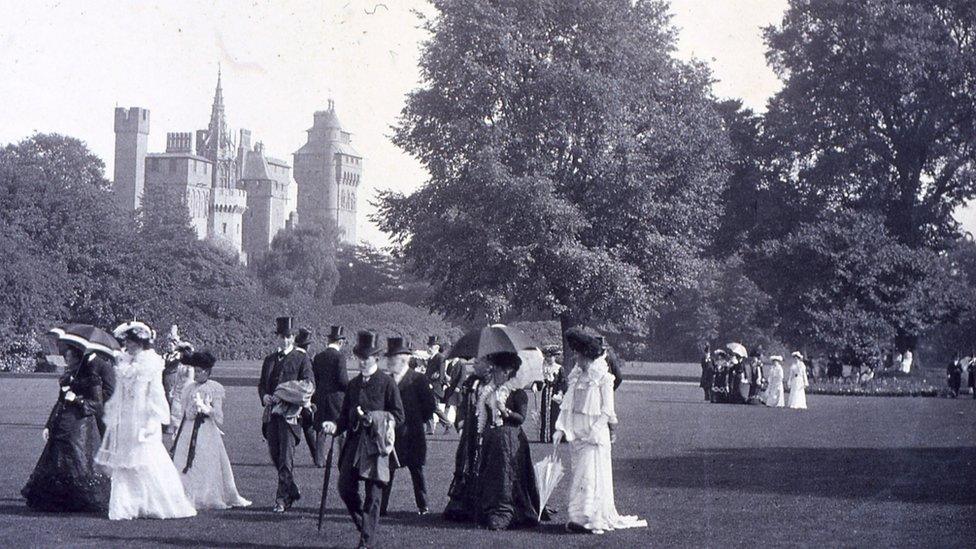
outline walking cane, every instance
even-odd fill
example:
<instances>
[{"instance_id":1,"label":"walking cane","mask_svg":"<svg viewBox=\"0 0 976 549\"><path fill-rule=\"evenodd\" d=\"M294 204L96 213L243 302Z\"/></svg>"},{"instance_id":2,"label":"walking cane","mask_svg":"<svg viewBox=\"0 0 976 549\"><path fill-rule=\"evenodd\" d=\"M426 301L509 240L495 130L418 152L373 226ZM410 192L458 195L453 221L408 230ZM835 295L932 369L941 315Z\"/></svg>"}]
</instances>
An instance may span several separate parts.
<instances>
[{"instance_id":1,"label":"walking cane","mask_svg":"<svg viewBox=\"0 0 976 549\"><path fill-rule=\"evenodd\" d=\"M335 438L335 434L331 435L330 445L326 461L323 486L318 518L317 530L321 532L326 506L326 499L333 461L333 453Z\"/></svg>"}]
</instances>

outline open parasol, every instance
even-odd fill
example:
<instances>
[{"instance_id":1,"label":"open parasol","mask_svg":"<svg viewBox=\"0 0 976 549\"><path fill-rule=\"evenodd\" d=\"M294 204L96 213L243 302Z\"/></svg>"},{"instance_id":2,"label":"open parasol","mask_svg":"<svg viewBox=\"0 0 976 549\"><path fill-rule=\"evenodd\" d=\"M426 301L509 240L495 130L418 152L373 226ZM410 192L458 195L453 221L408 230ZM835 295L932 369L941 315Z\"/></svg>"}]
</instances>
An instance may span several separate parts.
<instances>
[{"instance_id":1,"label":"open parasol","mask_svg":"<svg viewBox=\"0 0 976 549\"><path fill-rule=\"evenodd\" d=\"M86 324L68 324L61 327L50 330L49 333L56 336L59 340L63 340L75 343L84 347L86 351L99 351L111 355L122 348L115 338L107 332L96 327Z\"/></svg>"},{"instance_id":2,"label":"open parasol","mask_svg":"<svg viewBox=\"0 0 976 549\"><path fill-rule=\"evenodd\" d=\"M500 324L494 324L466 334L459 339L452 348L449 358L477 358L486 356L493 353L506 352L516 353L537 346L523 333L516 328Z\"/></svg>"}]
</instances>

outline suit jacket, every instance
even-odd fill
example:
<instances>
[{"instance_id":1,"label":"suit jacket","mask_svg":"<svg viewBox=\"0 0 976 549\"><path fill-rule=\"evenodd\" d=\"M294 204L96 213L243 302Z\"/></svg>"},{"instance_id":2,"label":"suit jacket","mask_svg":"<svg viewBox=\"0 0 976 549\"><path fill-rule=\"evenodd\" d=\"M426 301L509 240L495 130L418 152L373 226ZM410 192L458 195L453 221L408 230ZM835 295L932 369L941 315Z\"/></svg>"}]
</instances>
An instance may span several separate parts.
<instances>
[{"instance_id":1,"label":"suit jacket","mask_svg":"<svg viewBox=\"0 0 976 549\"><path fill-rule=\"evenodd\" d=\"M622 368L623 364L623 360L619 358L617 354L611 349L607 349L607 357L606 359L609 367L609 371L614 377L613 388L614 392L619 387L623 380Z\"/></svg>"},{"instance_id":2,"label":"suit jacket","mask_svg":"<svg viewBox=\"0 0 976 549\"><path fill-rule=\"evenodd\" d=\"M320 426L322 422L327 421L335 422L340 414L343 398L349 383L345 356L339 351L333 348L328 348L315 356L312 362L312 366L315 382L315 393L313 397L313 402L316 406L315 425Z\"/></svg>"},{"instance_id":3,"label":"suit jacket","mask_svg":"<svg viewBox=\"0 0 976 549\"><path fill-rule=\"evenodd\" d=\"M355 467L355 459L360 437L365 431L360 422L357 407L362 408L363 412L368 415L372 412L379 411L389 412L398 426L404 419L404 409L396 384L391 377L384 373L376 371L367 383L363 381L362 375L358 375L351 380L345 393L339 415L336 422L337 428L336 435L347 433L340 455L339 470L349 470Z\"/></svg>"},{"instance_id":4,"label":"suit jacket","mask_svg":"<svg viewBox=\"0 0 976 549\"><path fill-rule=\"evenodd\" d=\"M424 466L426 461L427 445L425 423L432 417L436 408L436 398L426 376L408 368L398 385L399 393L403 404L405 420L397 425L396 438L396 453L401 466Z\"/></svg>"},{"instance_id":5,"label":"suit jacket","mask_svg":"<svg viewBox=\"0 0 976 549\"><path fill-rule=\"evenodd\" d=\"M444 399L444 386L450 382L446 369L446 359L443 353L439 352L428 360L426 366L426 375L431 385L431 387L438 399Z\"/></svg>"},{"instance_id":6,"label":"suit jacket","mask_svg":"<svg viewBox=\"0 0 976 549\"><path fill-rule=\"evenodd\" d=\"M258 394L263 404L263 397L268 394L273 395L279 384L290 381L308 381L314 385L314 376L309 358L306 352L296 346L287 355L283 355L279 350L268 355L263 362L258 387ZM301 437L302 428L300 424L289 425L296 440ZM264 423L264 430L271 424Z\"/></svg>"}]
</instances>

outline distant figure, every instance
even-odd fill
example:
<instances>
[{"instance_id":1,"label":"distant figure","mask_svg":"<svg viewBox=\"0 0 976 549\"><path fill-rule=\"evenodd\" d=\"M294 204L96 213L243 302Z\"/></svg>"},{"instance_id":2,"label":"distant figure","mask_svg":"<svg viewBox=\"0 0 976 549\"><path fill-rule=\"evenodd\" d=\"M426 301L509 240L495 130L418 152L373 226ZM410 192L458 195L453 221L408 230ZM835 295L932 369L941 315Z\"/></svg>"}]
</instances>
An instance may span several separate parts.
<instances>
[{"instance_id":1,"label":"distant figure","mask_svg":"<svg viewBox=\"0 0 976 549\"><path fill-rule=\"evenodd\" d=\"M794 361L790 369L790 391L788 407L792 409L807 409L805 389L808 385L808 378L803 356L799 351L792 353Z\"/></svg>"},{"instance_id":2,"label":"distant figure","mask_svg":"<svg viewBox=\"0 0 976 549\"><path fill-rule=\"evenodd\" d=\"M714 367L710 349L710 344L706 343L704 349L703 356L701 362L701 373L699 386L703 389L704 394L704 398L707 402L711 400L711 389L714 372Z\"/></svg>"},{"instance_id":3,"label":"distant figure","mask_svg":"<svg viewBox=\"0 0 976 549\"><path fill-rule=\"evenodd\" d=\"M976 399L976 351L969 353L968 360L968 364L967 368L968 372L968 385L970 388L974 399Z\"/></svg>"},{"instance_id":4,"label":"distant figure","mask_svg":"<svg viewBox=\"0 0 976 549\"><path fill-rule=\"evenodd\" d=\"M315 355L312 364L315 382L315 392L313 396L313 403L315 405L316 447L314 463L319 467L324 467L328 447L335 444L333 436L322 432L321 427L324 422L337 422L341 408L343 398L349 382L346 359L341 351L346 342L344 326L331 326L327 348Z\"/></svg>"},{"instance_id":5,"label":"distant figure","mask_svg":"<svg viewBox=\"0 0 976 549\"><path fill-rule=\"evenodd\" d=\"M901 365L900 369L902 373L910 373L913 363L913 353L911 349L906 349L902 354Z\"/></svg>"},{"instance_id":6,"label":"distant figure","mask_svg":"<svg viewBox=\"0 0 976 549\"><path fill-rule=\"evenodd\" d=\"M44 352L38 351L35 355L35 362L34 373L51 373L57 371L57 366L48 360Z\"/></svg>"},{"instance_id":7,"label":"distant figure","mask_svg":"<svg viewBox=\"0 0 976 549\"><path fill-rule=\"evenodd\" d=\"M556 420L559 413L560 404L567 387L565 374L561 365L557 360L560 353L560 346L547 346L543 351L544 358L540 410L540 419L539 423L540 431L540 442L548 443L552 441Z\"/></svg>"},{"instance_id":8,"label":"distant figure","mask_svg":"<svg viewBox=\"0 0 976 549\"><path fill-rule=\"evenodd\" d=\"M176 430L182 418L182 406L181 397L183 388L189 383L193 381L193 369L181 363L182 356L192 353L194 347L189 343L182 340L179 334L177 325L172 325L167 336L166 351L164 355L163 385L167 401L170 407L170 423L164 427L164 432L171 434Z\"/></svg>"},{"instance_id":9,"label":"distant figure","mask_svg":"<svg viewBox=\"0 0 976 549\"><path fill-rule=\"evenodd\" d=\"M770 357L772 364L770 368L768 379L768 385L765 394L764 399L765 405L772 407L784 407L785 403L783 382L784 376L782 365L783 356L774 355Z\"/></svg>"},{"instance_id":10,"label":"distant figure","mask_svg":"<svg viewBox=\"0 0 976 549\"><path fill-rule=\"evenodd\" d=\"M843 377L843 365L837 353L832 353L829 358L827 366L827 375L828 381L837 381Z\"/></svg>"},{"instance_id":11,"label":"distant figure","mask_svg":"<svg viewBox=\"0 0 976 549\"><path fill-rule=\"evenodd\" d=\"M947 368L947 381L950 393L953 398L957 398L961 388L963 369L961 361L957 352L953 359L949 364Z\"/></svg>"},{"instance_id":12,"label":"distant figure","mask_svg":"<svg viewBox=\"0 0 976 549\"><path fill-rule=\"evenodd\" d=\"M181 473L180 477L187 496L197 509L224 509L250 506L251 502L241 496L238 492L229 458L224 445L222 428L224 423L223 406L225 395L224 386L209 379L216 360L210 352L192 352L182 358L183 364L194 368L194 380L185 386L181 396L183 415L172 448L174 464Z\"/></svg>"}]
</instances>

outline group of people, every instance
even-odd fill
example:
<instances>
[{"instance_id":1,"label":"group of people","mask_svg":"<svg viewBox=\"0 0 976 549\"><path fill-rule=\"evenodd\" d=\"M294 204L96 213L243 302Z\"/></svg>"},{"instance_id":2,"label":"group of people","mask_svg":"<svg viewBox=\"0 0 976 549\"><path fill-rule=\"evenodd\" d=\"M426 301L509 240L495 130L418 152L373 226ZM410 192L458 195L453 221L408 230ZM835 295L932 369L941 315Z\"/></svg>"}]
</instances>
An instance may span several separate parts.
<instances>
[{"instance_id":1,"label":"group of people","mask_svg":"<svg viewBox=\"0 0 976 549\"><path fill-rule=\"evenodd\" d=\"M137 518L178 518L195 516L198 509L223 509L251 505L237 490L222 438L224 388L208 378L216 360L209 352L186 352L181 362L193 372L191 381L184 380L179 392L179 417L175 419L164 385L165 360L152 348L156 332L141 322L128 322L117 327L113 333L124 349L120 353L63 332L57 334L57 346L66 363L65 373L60 377L58 398L43 431L44 449L22 493L30 507L41 510L106 512L112 521ZM163 442L163 430L175 422L178 428L168 451Z\"/></svg>"},{"instance_id":2,"label":"group of people","mask_svg":"<svg viewBox=\"0 0 976 549\"><path fill-rule=\"evenodd\" d=\"M968 374L967 386L970 388L974 399L976 399L976 349L965 356L956 355L949 364L947 368L947 383L949 388L950 396L953 398L957 398L961 391L964 373Z\"/></svg>"},{"instance_id":3,"label":"group of people","mask_svg":"<svg viewBox=\"0 0 976 549\"><path fill-rule=\"evenodd\" d=\"M515 352L499 352L453 363L450 370L435 338L430 339L428 360L419 361L405 338L388 337L384 348L375 332L359 331L352 352L358 373L351 381L346 371L344 328L332 326L326 349L310 358L311 331L296 328L292 317L275 319L279 346L263 360L257 391L262 407L262 432L278 477L272 512L285 514L302 496L293 474L295 449L304 438L318 466L329 467L338 451L338 492L360 534L360 546L371 546L380 517L386 514L397 469L408 468L418 514L429 513L425 469L431 420L451 423L460 433L445 519L472 522L489 529L533 527L557 513L541 497L524 424L529 416L529 399L524 384L515 380L523 359ZM120 352L60 333L57 346L66 363L56 403L44 430L45 448L22 493L30 507L41 510L107 512L110 519L191 517L200 509L225 509L251 505L238 491L222 436L224 388L209 377L216 357L181 340L175 328L170 332L163 357L153 350L155 332L142 322L127 322L112 332L123 348ZM619 514L614 505L611 451L618 422L613 401L616 384L603 339L576 328L564 334L576 364L567 374L556 361L557 349L547 349L541 391L543 398L540 437L555 444L568 441L573 462L566 522L569 530L594 533L647 525L644 520ZM169 450L163 443L164 431L173 435Z\"/></svg>"},{"instance_id":4,"label":"group of people","mask_svg":"<svg viewBox=\"0 0 976 549\"><path fill-rule=\"evenodd\" d=\"M716 402L765 405L771 407L788 407L794 409L807 409L806 389L809 385L809 378L803 354L797 350L792 353L788 373L784 376L783 357L779 355L768 356L768 364L764 358L762 347L756 347L750 354L741 344L731 343L725 347L712 351L707 345L701 363L700 386L703 390L705 400ZM785 394L785 387L789 387L789 399Z\"/></svg>"}]
</instances>

